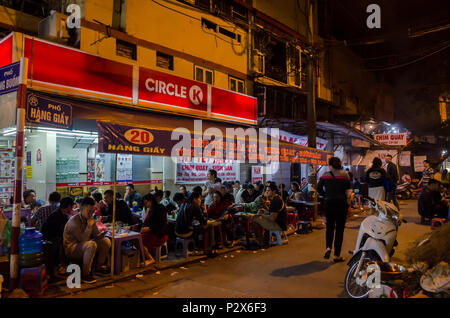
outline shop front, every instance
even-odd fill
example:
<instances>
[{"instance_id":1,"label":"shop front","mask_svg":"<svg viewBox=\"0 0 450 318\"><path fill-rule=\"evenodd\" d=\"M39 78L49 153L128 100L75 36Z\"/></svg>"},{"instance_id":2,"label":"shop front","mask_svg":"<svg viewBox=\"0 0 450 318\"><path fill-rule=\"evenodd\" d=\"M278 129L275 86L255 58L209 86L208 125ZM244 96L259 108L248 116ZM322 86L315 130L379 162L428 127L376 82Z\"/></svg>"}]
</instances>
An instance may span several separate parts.
<instances>
[{"instance_id":1,"label":"shop front","mask_svg":"<svg viewBox=\"0 0 450 318\"><path fill-rule=\"evenodd\" d=\"M27 104L24 161L24 183L26 187L35 189L39 198L45 200L50 192L57 190L63 195L81 196L96 188L102 191L112 187L114 179L114 154L98 152L98 133L97 120L170 131L179 128L193 130L194 119L202 120L203 129L216 128L225 134L226 128L251 127L256 124L256 98L135 65L120 63L46 41L13 32L0 45L0 49L12 53L1 64L8 64L22 56L28 58ZM175 184L202 184L206 179L205 166L216 169L223 180L240 180L240 163L234 160L198 159L176 163L155 150L153 153L138 154L125 152L118 155L117 179L119 192L123 192L126 184L133 183L137 191L146 193L154 188L176 190ZM0 138L5 141L6 149L14 154L15 117L8 121L0 120L2 132ZM2 99L2 118L14 112L15 96Z\"/></svg>"}]
</instances>

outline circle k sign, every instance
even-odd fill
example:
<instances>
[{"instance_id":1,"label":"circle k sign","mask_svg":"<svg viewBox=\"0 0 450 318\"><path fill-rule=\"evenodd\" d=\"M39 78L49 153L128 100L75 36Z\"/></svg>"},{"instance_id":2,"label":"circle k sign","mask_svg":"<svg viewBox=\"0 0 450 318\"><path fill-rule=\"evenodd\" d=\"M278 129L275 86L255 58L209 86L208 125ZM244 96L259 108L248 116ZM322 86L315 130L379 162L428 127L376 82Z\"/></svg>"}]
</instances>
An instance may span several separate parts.
<instances>
[{"instance_id":1,"label":"circle k sign","mask_svg":"<svg viewBox=\"0 0 450 318\"><path fill-rule=\"evenodd\" d=\"M203 100L203 92L201 88L195 85L194 85L190 88L189 93L189 97L192 104L199 105Z\"/></svg>"}]
</instances>

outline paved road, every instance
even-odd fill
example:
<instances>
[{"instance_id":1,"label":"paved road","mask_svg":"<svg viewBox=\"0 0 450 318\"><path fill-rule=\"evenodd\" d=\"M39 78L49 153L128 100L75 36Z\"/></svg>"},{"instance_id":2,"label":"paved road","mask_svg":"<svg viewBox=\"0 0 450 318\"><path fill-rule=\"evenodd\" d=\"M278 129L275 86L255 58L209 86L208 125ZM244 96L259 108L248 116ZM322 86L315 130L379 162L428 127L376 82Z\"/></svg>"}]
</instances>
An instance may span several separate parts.
<instances>
[{"instance_id":1,"label":"paved road","mask_svg":"<svg viewBox=\"0 0 450 318\"><path fill-rule=\"evenodd\" d=\"M284 298L309 297L324 297L329 298L346 297L343 288L343 282L347 268L346 262L336 264L323 259L325 236L325 230L316 230L312 233L307 235L293 235L289 237L289 244L255 252L249 251L234 252L225 256L223 255L205 262L191 265L184 269L169 269L158 274L153 273L144 275L144 277L116 283L112 286L102 287L95 290L90 290L76 294L70 297L141 297L145 298L160 297L180 298L241 297L280 297ZM417 224L419 220L416 207L417 201L406 201L401 203L401 209L408 223L401 226L398 237L399 246L393 258L393 262L400 262L403 257L402 253L412 241L430 230L430 227ZM349 221L345 232L343 248L343 257L350 258L346 251L353 250L361 218Z\"/></svg>"}]
</instances>

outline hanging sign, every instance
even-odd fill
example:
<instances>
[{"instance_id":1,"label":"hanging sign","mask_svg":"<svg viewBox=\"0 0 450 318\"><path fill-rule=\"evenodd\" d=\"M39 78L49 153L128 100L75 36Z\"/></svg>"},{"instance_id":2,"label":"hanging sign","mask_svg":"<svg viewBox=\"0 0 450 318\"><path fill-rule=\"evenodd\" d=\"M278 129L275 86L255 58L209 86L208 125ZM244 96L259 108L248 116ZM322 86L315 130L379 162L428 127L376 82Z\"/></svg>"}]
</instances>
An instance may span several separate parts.
<instances>
[{"instance_id":1,"label":"hanging sign","mask_svg":"<svg viewBox=\"0 0 450 318\"><path fill-rule=\"evenodd\" d=\"M234 181L238 180L239 168L238 162L234 160L224 160L209 158L197 158L187 159L183 158L177 163L176 184L197 184L204 183L208 180L207 176L208 170L213 169L217 171L217 177L223 181L221 182L230 181Z\"/></svg>"},{"instance_id":2,"label":"hanging sign","mask_svg":"<svg viewBox=\"0 0 450 318\"><path fill-rule=\"evenodd\" d=\"M27 93L27 100L26 107L27 109L26 114L26 118L27 122L38 123L41 125L62 128L70 128L72 125L72 106L66 103L63 103L57 100L41 96L34 93Z\"/></svg>"},{"instance_id":3,"label":"hanging sign","mask_svg":"<svg viewBox=\"0 0 450 318\"><path fill-rule=\"evenodd\" d=\"M6 94L14 91L18 89L19 84L20 68L20 62L17 62L0 68L0 95Z\"/></svg>"},{"instance_id":4,"label":"hanging sign","mask_svg":"<svg viewBox=\"0 0 450 318\"><path fill-rule=\"evenodd\" d=\"M383 144L394 146L403 146L407 144L407 133L401 133L399 134L375 134L374 136L375 140Z\"/></svg>"},{"instance_id":5,"label":"hanging sign","mask_svg":"<svg viewBox=\"0 0 450 318\"><path fill-rule=\"evenodd\" d=\"M114 153L147 155L160 156L172 156L172 149L179 144L180 140L172 140L172 131L155 129L140 128L98 121L99 142L98 147L98 153ZM265 158L273 161L292 162L310 164L326 165L329 157L333 156L332 152L300 146L283 142L279 142L279 148L272 147L269 140L262 140L266 153L260 147L260 142L253 146L246 143L245 146L234 142L236 148L245 148L245 156L235 156L234 159L241 160L254 159L263 162ZM203 149L208 146L210 142L205 139L194 139L193 134L185 133L189 136L182 136L185 138L190 138L192 148L184 151L190 152L190 156L185 153L178 153L179 157L200 157L203 155L195 156L195 144L203 145ZM214 151L223 151L221 158L227 158L226 150L227 146L226 140L220 141L215 140L216 148ZM215 153L210 154L213 158Z\"/></svg>"},{"instance_id":6,"label":"hanging sign","mask_svg":"<svg viewBox=\"0 0 450 318\"><path fill-rule=\"evenodd\" d=\"M251 183L254 184L258 181L263 182L263 166L252 166L251 177L252 175L251 180L252 180Z\"/></svg>"}]
</instances>

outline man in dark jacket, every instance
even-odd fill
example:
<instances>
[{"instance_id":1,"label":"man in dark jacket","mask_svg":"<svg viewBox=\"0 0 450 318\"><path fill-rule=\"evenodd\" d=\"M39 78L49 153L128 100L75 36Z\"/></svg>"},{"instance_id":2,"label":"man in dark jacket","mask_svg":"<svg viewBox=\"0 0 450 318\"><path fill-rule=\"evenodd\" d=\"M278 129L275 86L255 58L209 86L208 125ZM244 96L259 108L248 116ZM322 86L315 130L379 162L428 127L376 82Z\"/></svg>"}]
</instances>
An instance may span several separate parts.
<instances>
[{"instance_id":1,"label":"man in dark jacket","mask_svg":"<svg viewBox=\"0 0 450 318\"><path fill-rule=\"evenodd\" d=\"M184 238L188 238L194 236L194 228L192 222L196 219L201 225L205 225L207 223L207 219L205 214L202 210L201 205L201 196L198 192L193 192L189 198L187 203L183 203L180 208L177 215L176 224L176 235Z\"/></svg>"},{"instance_id":2,"label":"man in dark jacket","mask_svg":"<svg viewBox=\"0 0 450 318\"><path fill-rule=\"evenodd\" d=\"M63 245L63 235L65 226L69 219L69 216L72 210L74 203L73 199L69 197L65 197L60 201L60 205L58 209L51 213L44 223L42 225L41 231L43 235L43 240L51 242L50 252L45 255L48 261L47 260L48 271L51 277L54 275L54 265L65 264L65 257Z\"/></svg>"},{"instance_id":3,"label":"man in dark jacket","mask_svg":"<svg viewBox=\"0 0 450 318\"><path fill-rule=\"evenodd\" d=\"M132 213L127 204L124 200L116 198L116 221L120 221L124 223L129 225L133 225L133 220ZM101 215L107 219L102 222L112 222L113 212L113 207L114 193L111 189L104 192L104 198L108 206L101 209Z\"/></svg>"},{"instance_id":4,"label":"man in dark jacket","mask_svg":"<svg viewBox=\"0 0 450 318\"><path fill-rule=\"evenodd\" d=\"M396 194L396 190L399 178L397 167L392 161L392 156L388 154L385 159L387 165L386 167L387 177L390 183L390 188L388 192L387 190L386 197L386 201L389 202L393 201L393 204L399 209L399 205L397 201Z\"/></svg>"},{"instance_id":5,"label":"man in dark jacket","mask_svg":"<svg viewBox=\"0 0 450 318\"><path fill-rule=\"evenodd\" d=\"M448 205L447 201L443 200L440 191L440 182L432 178L420 194L418 200L418 208L421 219L421 224L429 224L431 219L435 217L442 218L446 218L448 214Z\"/></svg>"}]
</instances>

